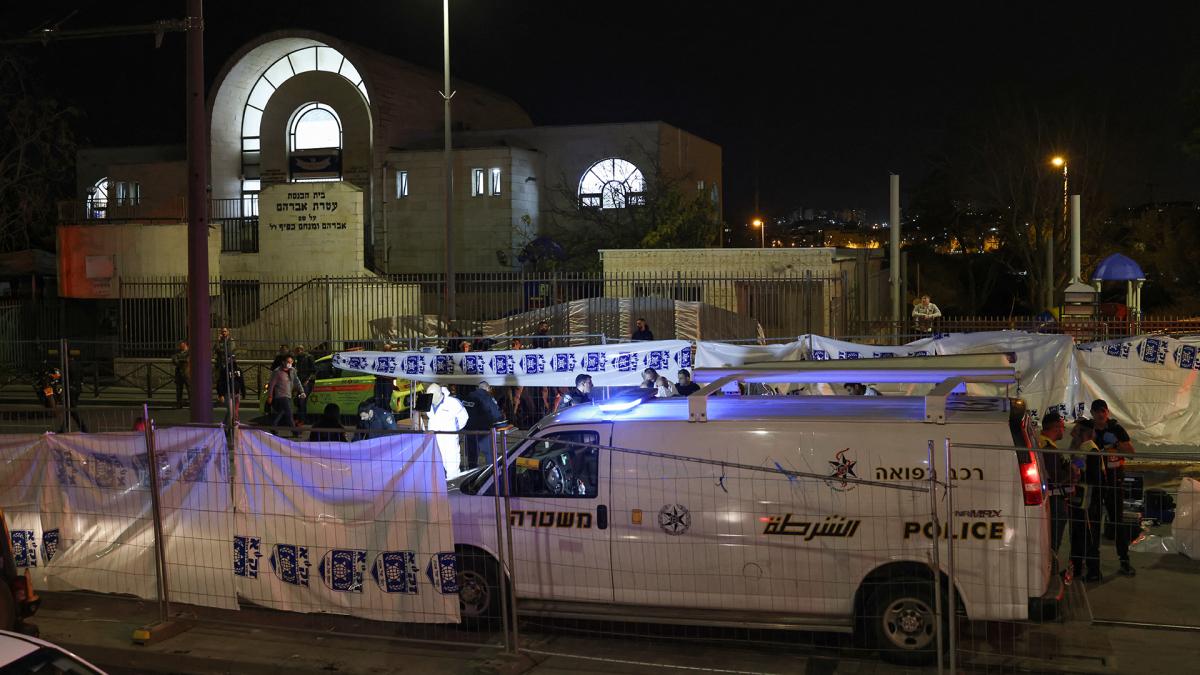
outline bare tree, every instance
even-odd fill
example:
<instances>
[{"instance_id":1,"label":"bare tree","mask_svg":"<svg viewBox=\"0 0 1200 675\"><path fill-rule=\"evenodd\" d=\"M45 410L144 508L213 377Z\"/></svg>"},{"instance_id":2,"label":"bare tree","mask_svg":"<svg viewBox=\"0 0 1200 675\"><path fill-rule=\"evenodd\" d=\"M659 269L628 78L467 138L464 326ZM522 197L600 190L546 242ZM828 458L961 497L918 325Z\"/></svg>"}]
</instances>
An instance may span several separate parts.
<instances>
[{"instance_id":1,"label":"bare tree","mask_svg":"<svg viewBox=\"0 0 1200 675\"><path fill-rule=\"evenodd\" d=\"M983 208L996 214L1006 262L1012 272L1028 276L1027 301L1032 309L1041 308L1045 296L1064 287L1068 277L1069 229L1065 216L1062 171L1049 163L1052 156L1063 155L1067 161L1069 193L1080 195L1090 225L1101 221L1095 215L1108 212L1101 184L1106 155L1105 137L1106 127L1104 117L1069 113L1051 121L1041 109L1014 100L998 109L993 120L983 129L976 146L975 165L960 167L963 176L968 177L967 190L978 197ZM1047 278L1045 267L1046 246L1053 234L1055 268L1053 278Z\"/></svg>"},{"instance_id":2,"label":"bare tree","mask_svg":"<svg viewBox=\"0 0 1200 675\"><path fill-rule=\"evenodd\" d=\"M73 126L77 114L74 109L61 106L55 100L37 95L30 86L26 62L8 54L0 54L0 251L20 250L36 246L53 247L56 199L70 195L76 148Z\"/></svg>"}]
</instances>

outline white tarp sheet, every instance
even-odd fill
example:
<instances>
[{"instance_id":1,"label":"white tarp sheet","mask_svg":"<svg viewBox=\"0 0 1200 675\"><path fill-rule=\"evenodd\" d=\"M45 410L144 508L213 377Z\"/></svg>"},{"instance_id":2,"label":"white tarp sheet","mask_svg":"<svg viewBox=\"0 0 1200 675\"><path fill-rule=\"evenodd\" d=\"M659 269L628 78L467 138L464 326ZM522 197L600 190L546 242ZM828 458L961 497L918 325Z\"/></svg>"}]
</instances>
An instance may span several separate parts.
<instances>
[{"instance_id":1,"label":"white tarp sheet","mask_svg":"<svg viewBox=\"0 0 1200 675\"><path fill-rule=\"evenodd\" d=\"M149 475L144 433L106 433L102 434L46 434L22 449L5 440L4 456L20 460L3 462L0 483L14 541L23 544L18 565L32 570L36 588L124 593L147 599L157 598L153 525ZM231 528L232 516L225 437L221 429L175 428L156 431L162 509L171 599L177 602L236 610L237 606L232 570Z\"/></svg>"},{"instance_id":2,"label":"white tarp sheet","mask_svg":"<svg viewBox=\"0 0 1200 675\"><path fill-rule=\"evenodd\" d=\"M739 366L754 363L788 361L799 361L805 358L805 343L798 341L763 345L755 344L735 344L707 341L697 342L697 348L695 362L696 366L706 368Z\"/></svg>"},{"instance_id":3,"label":"white tarp sheet","mask_svg":"<svg viewBox=\"0 0 1200 675\"><path fill-rule=\"evenodd\" d=\"M1179 552L1194 560L1200 560L1200 481L1184 476L1181 481L1177 498L1175 515L1172 525L1172 536Z\"/></svg>"},{"instance_id":4,"label":"white tarp sheet","mask_svg":"<svg viewBox=\"0 0 1200 675\"><path fill-rule=\"evenodd\" d=\"M811 353L814 360L900 357L1009 352L1014 353L1018 382L1017 390L1009 393L1024 398L1032 414L1037 418L1048 409L1055 409L1069 419L1082 414L1084 403L1078 396L1079 375L1075 365L1072 340L1069 336L1033 334L1019 331L997 331L956 334L926 338L901 346L884 347L851 343L813 335L801 338L811 344ZM981 395L1002 395L1004 390L993 385L969 385L968 392Z\"/></svg>"},{"instance_id":5,"label":"white tarp sheet","mask_svg":"<svg viewBox=\"0 0 1200 675\"><path fill-rule=\"evenodd\" d=\"M476 384L485 380L495 386L574 386L577 374L592 375L594 386L637 386L642 382L641 371L650 367L663 373L692 367L692 347L690 342L682 340L663 340L578 347L457 353L417 352L340 352L333 355L333 363L339 369L424 382L451 384Z\"/></svg>"},{"instance_id":6,"label":"white tarp sheet","mask_svg":"<svg viewBox=\"0 0 1200 675\"><path fill-rule=\"evenodd\" d=\"M1200 393L1195 390L1200 381L1200 343L1194 338L1183 340L1160 336L1139 336L1133 338L1080 345L1075 354L1079 367L1083 399L1105 398L1114 417L1129 429L1134 441L1146 444L1200 445Z\"/></svg>"},{"instance_id":7,"label":"white tarp sheet","mask_svg":"<svg viewBox=\"0 0 1200 675\"><path fill-rule=\"evenodd\" d=\"M263 605L288 611L341 613L369 619L433 623L457 623L459 619L452 526L442 461L432 434L393 435L350 443L304 443L285 440L258 430L238 429L234 497L236 505L233 570L240 595Z\"/></svg>"}]
</instances>

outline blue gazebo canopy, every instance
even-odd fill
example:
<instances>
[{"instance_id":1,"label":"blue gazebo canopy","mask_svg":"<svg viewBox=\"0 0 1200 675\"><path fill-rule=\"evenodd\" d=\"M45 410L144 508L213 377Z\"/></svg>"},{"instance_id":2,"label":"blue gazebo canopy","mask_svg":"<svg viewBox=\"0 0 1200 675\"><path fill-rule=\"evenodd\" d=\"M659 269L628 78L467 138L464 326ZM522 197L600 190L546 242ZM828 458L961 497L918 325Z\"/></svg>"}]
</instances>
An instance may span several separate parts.
<instances>
[{"instance_id":1,"label":"blue gazebo canopy","mask_svg":"<svg viewBox=\"0 0 1200 675\"><path fill-rule=\"evenodd\" d=\"M1122 254L1117 253L1109 256L1102 260L1096 268L1092 277L1092 281L1125 281L1144 280L1146 277L1139 265L1132 259Z\"/></svg>"}]
</instances>

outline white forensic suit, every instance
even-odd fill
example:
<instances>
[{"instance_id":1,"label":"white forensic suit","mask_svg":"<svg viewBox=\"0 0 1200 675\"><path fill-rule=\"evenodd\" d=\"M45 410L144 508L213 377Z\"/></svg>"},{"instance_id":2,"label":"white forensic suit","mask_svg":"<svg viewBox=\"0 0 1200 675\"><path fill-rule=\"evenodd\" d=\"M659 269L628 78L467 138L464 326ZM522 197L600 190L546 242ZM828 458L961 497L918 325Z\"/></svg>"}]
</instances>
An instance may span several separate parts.
<instances>
[{"instance_id":1,"label":"white forensic suit","mask_svg":"<svg viewBox=\"0 0 1200 675\"><path fill-rule=\"evenodd\" d=\"M439 404L433 407L428 414L427 430L438 432L459 432L467 425L468 413L460 401L447 393ZM459 436L455 434L437 434L436 439L446 472L447 479L452 479L462 473L459 468L462 461Z\"/></svg>"}]
</instances>

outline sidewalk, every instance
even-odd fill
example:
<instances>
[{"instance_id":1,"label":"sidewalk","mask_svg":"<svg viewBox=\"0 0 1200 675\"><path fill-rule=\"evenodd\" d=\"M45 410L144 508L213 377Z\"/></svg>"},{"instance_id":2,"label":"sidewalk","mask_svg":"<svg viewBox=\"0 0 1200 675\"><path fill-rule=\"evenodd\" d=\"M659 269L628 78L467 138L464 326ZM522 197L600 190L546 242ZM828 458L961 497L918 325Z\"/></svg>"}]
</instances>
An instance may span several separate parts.
<instances>
[{"instance_id":1,"label":"sidewalk","mask_svg":"<svg viewBox=\"0 0 1200 675\"><path fill-rule=\"evenodd\" d=\"M32 621L40 628L41 637L76 653L114 675L125 673L242 673L302 675L408 673L445 673L450 675L498 671L494 659L501 650L479 644L440 645L371 637L387 630L397 634L396 626L377 625L359 635L331 633L339 622L350 628L366 623L333 616L291 615L255 609L232 612L201 610L206 620L194 623L190 629L160 642L142 646L131 643L132 630L153 622L157 615L157 605L137 600L80 593L44 593L42 608ZM236 620L240 625L216 622Z\"/></svg>"}]
</instances>

